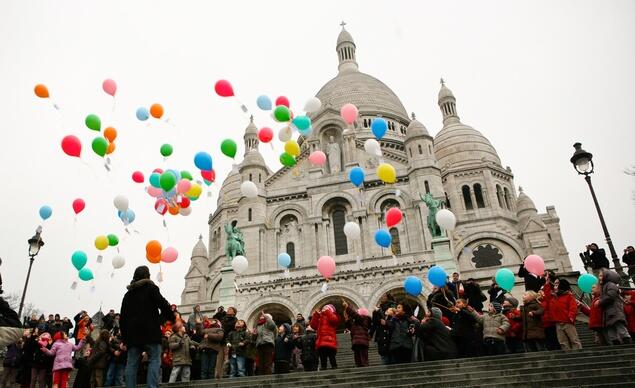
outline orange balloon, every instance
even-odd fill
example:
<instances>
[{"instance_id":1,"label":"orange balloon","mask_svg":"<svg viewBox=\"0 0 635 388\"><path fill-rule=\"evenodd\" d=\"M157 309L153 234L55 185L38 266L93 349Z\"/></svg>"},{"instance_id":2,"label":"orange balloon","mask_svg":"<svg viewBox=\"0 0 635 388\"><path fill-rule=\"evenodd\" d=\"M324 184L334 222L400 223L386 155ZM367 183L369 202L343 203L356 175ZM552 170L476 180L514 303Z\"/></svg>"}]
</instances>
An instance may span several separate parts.
<instances>
[{"instance_id":1,"label":"orange balloon","mask_svg":"<svg viewBox=\"0 0 635 388\"><path fill-rule=\"evenodd\" d=\"M152 240L147 243L146 247L146 251L148 260L150 260L150 258L154 258L159 257L159 261L161 256L162 248L161 243L156 240Z\"/></svg>"},{"instance_id":2,"label":"orange balloon","mask_svg":"<svg viewBox=\"0 0 635 388\"><path fill-rule=\"evenodd\" d=\"M158 119L159 119L163 116L164 112L164 108L160 104L156 103L150 107L150 114L154 117Z\"/></svg>"},{"instance_id":3,"label":"orange balloon","mask_svg":"<svg viewBox=\"0 0 635 388\"><path fill-rule=\"evenodd\" d=\"M114 142L117 136L117 132L115 128L111 127L107 127L104 131L104 137L112 143L113 142Z\"/></svg>"},{"instance_id":4,"label":"orange balloon","mask_svg":"<svg viewBox=\"0 0 635 388\"><path fill-rule=\"evenodd\" d=\"M37 84L34 89L35 95L41 98L49 98L49 92L46 86L42 84Z\"/></svg>"},{"instance_id":5,"label":"orange balloon","mask_svg":"<svg viewBox=\"0 0 635 388\"><path fill-rule=\"evenodd\" d=\"M151 256L148 254L146 254L146 256L147 260L151 263L156 264L160 263L161 259L160 255L155 257Z\"/></svg>"},{"instance_id":6,"label":"orange balloon","mask_svg":"<svg viewBox=\"0 0 635 388\"><path fill-rule=\"evenodd\" d=\"M110 154L114 152L116 148L115 144L114 142L110 142L107 149L106 154Z\"/></svg>"},{"instance_id":7,"label":"orange balloon","mask_svg":"<svg viewBox=\"0 0 635 388\"><path fill-rule=\"evenodd\" d=\"M173 207L169 207L168 210L171 215L175 215L179 214L179 210L180 210L179 206L175 206Z\"/></svg>"}]
</instances>

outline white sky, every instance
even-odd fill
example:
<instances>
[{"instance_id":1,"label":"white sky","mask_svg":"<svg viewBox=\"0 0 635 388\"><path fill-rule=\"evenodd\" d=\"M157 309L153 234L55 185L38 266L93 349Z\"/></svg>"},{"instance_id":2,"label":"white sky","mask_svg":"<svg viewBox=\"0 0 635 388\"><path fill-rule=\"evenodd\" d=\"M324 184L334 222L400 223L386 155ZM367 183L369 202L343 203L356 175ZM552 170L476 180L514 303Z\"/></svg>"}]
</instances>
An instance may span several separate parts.
<instances>
[{"instance_id":1,"label":"white sky","mask_svg":"<svg viewBox=\"0 0 635 388\"><path fill-rule=\"evenodd\" d=\"M338 71L335 44L342 18L356 41L359 69L384 81L435 135L442 126L436 99L441 76L457 96L457 108L463 122L481 131L494 144L504 164L512 167L517 185L522 185L542 212L547 205L556 205L565 241L574 265L579 267L577 253L592 240L607 248L586 184L573 170L569 162L575 140L593 154L597 166L593 181L619 254L632 240L635 213L631 194L635 182L622 171L633 163L635 87L635 3L631 1L478 1L345 1L300 2L120 1L7 1L0 3L0 166L2 215L0 253L5 292L21 292L28 267L27 242L39 223L38 208L45 203L53 207L53 216L43 224L45 245L36 259L26 300L42 310L71 316L80 309L117 308L136 265L145 264L145 243L153 238L180 251L178 262L163 266L165 275L162 291L171 302L179 303L190 254L200 232L207 243L207 219L217 200L218 185L213 185L213 199L203 196L194 204L191 217L167 217L169 237L153 207L154 201L129 176L136 169L147 175L155 167L195 170L192 156L201 149L212 153L220 182L231 168L231 161L220 154L219 143L228 136L239 142L238 162L243 156L242 134L249 120L234 103L213 94L213 83L220 78L230 79L239 98L255 113L258 126L274 124L254 103L259 94L287 95L297 109ZM89 147L95 134L83 125L85 115L95 113L119 131L111 174ZM110 260L117 252L110 247L101 266L96 263L95 236L118 233L127 264L111 278ZM89 266L97 275L94 294L86 282L73 291L69 287L77 277L69 257L77 248L89 253ZM125 193L138 217L132 227L141 233L126 236L111 199ZM135 119L136 108L160 102L173 125L151 120L150 126ZM85 165L61 152L60 140L69 133L82 139ZM46 83L60 111L32 94L36 83ZM112 99L100 89L104 78L114 78L119 85L114 112ZM271 168L278 169L282 144L278 142L274 153L269 146L260 147ZM71 202L79 196L88 204L74 225ZM159 153L159 146L168 141L176 150L166 163ZM159 268L152 266L153 279Z\"/></svg>"}]
</instances>

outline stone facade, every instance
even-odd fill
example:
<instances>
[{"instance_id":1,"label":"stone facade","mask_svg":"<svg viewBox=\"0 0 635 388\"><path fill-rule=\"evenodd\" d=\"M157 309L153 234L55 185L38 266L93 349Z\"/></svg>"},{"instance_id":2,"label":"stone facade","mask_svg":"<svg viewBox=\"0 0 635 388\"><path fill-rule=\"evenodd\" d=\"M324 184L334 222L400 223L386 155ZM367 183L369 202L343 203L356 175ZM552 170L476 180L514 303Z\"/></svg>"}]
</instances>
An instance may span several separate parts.
<instances>
[{"instance_id":1,"label":"stone facade","mask_svg":"<svg viewBox=\"0 0 635 388\"><path fill-rule=\"evenodd\" d=\"M311 115L313 132L306 138L300 136L301 154L295 167L270 171L258 150L257 129L252 120L244 131L245 155L243 162L235 166L222 184L216 210L209 217L209 250L200 238L193 251L191 267L186 276L180 309L183 313L190 312L195 304L200 304L203 311L211 311L223 303L236 304L240 316L252 322L263 308L279 320L287 320L299 312L306 315L321 305L346 299L355 306L373 308L385 291L403 296L402 281L410 273L424 278L428 266L439 263L450 273L457 270L463 278L473 277L486 285L497 270L504 267L516 272L524 257L533 253L544 257L547 267L563 272L571 271L571 264L560 233L558 216L552 206L540 215L531 199L520 189L517 195L511 169L502 165L495 149L480 132L459 121L454 94L442 83L438 98L444 125L434 139L422 123L407 114L398 97L382 82L358 70L355 54L356 46L350 34L343 28L336 45L339 61L339 73L316 94L322 102L321 110ZM229 278L224 250L226 223L235 223L244 234L249 268L245 274ZM364 141L372 137L371 122L379 115L388 121L389 129L380 142L384 160L397 168L397 183L386 185L378 179L374 170L382 160L365 152ZM448 235L433 239L427 226L427 207L419 197L427 193L443 201L457 216L457 228ZM374 231L385 226L383 218L386 210L395 206L403 210L403 221L390 231L393 237L393 249L380 248L374 241ZM315 266L318 256L331 255L337 263L337 269L326 290ZM344 124L339 112L344 103L354 103L359 109L359 119L351 126ZM358 222L363 233L359 241L349 241L341 230L346 221ZM367 175L363 187L358 189L348 180L348 171L355 166L363 167ZM325 151L331 160L322 168L309 164L307 155L316 150ZM240 183L249 179L259 188L259 197L251 199L241 196ZM290 253L293 263L287 274L276 262L280 252ZM410 299L414 304L425 301L424 295Z\"/></svg>"}]
</instances>

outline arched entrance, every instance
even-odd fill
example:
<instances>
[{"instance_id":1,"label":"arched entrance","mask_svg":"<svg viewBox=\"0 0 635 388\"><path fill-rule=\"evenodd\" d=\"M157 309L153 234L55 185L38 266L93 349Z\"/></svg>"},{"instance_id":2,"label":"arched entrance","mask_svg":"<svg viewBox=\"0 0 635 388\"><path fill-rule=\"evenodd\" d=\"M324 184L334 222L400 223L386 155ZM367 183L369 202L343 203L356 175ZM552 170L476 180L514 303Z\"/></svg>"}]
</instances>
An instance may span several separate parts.
<instances>
[{"instance_id":1,"label":"arched entrance","mask_svg":"<svg viewBox=\"0 0 635 388\"><path fill-rule=\"evenodd\" d=\"M359 309L357 305L354 301L347 297L338 295L332 295L326 297L322 299L318 302L311 308L310 313L311 315L316 310L321 310L325 305L330 304L334 305L336 309L337 313L340 317L340 323L337 329L338 332L342 332L345 328L345 324L343 316L344 310L342 303L343 300L346 301L349 306L355 310Z\"/></svg>"},{"instance_id":2,"label":"arched entrance","mask_svg":"<svg viewBox=\"0 0 635 388\"><path fill-rule=\"evenodd\" d=\"M291 324L294 320L294 313L285 306L281 304L277 303L269 303L261 306L254 310L254 311L250 316L247 322L248 327L253 327L256 325L262 311L271 315L273 320L276 324L278 326L284 323Z\"/></svg>"},{"instance_id":3,"label":"arched entrance","mask_svg":"<svg viewBox=\"0 0 635 388\"><path fill-rule=\"evenodd\" d=\"M392 289L384 294L388 295L389 299L393 300L395 304L402 303L406 305L411 313L417 312L417 317L420 319L424 317L426 310L426 298L422 295L415 297L406 293L402 287ZM381 295L380 298L376 301L375 306L379 306L381 303ZM420 309L417 311L417 307Z\"/></svg>"}]
</instances>

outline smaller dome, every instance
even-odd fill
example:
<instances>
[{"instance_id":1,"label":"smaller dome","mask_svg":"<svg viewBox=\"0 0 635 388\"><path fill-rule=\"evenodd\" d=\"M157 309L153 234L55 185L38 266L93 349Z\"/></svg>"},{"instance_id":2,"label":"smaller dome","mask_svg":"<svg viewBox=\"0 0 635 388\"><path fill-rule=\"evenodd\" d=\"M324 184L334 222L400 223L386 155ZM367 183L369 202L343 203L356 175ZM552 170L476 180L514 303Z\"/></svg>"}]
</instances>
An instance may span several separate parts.
<instances>
[{"instance_id":1,"label":"smaller dome","mask_svg":"<svg viewBox=\"0 0 635 388\"><path fill-rule=\"evenodd\" d=\"M221 207L221 204L234 204L240 199L242 195L240 191L241 180L241 176L237 165L234 165L232 169L221 185L217 202L217 206Z\"/></svg>"},{"instance_id":2,"label":"smaller dome","mask_svg":"<svg viewBox=\"0 0 635 388\"><path fill-rule=\"evenodd\" d=\"M440 101L447 98L455 98L452 92L449 88L446 87L444 83L443 82L438 95L438 100Z\"/></svg>"},{"instance_id":3,"label":"smaller dome","mask_svg":"<svg viewBox=\"0 0 635 388\"><path fill-rule=\"evenodd\" d=\"M340 44L345 42L349 42L354 44L354 41L352 36L342 25L342 30L339 35L337 41L337 45L341 45Z\"/></svg>"},{"instance_id":4,"label":"smaller dome","mask_svg":"<svg viewBox=\"0 0 635 388\"><path fill-rule=\"evenodd\" d=\"M256 135L256 137L258 133L258 129L255 124L254 121L253 114L250 118L250 122L248 126L246 127L245 132L245 137L247 137L249 135Z\"/></svg>"},{"instance_id":5,"label":"smaller dome","mask_svg":"<svg viewBox=\"0 0 635 388\"><path fill-rule=\"evenodd\" d=\"M414 113L412 113L412 119L406 130L406 136L405 141L407 141L414 138L426 136L430 136L429 132L423 124L417 120Z\"/></svg>"},{"instance_id":6,"label":"smaller dome","mask_svg":"<svg viewBox=\"0 0 635 388\"><path fill-rule=\"evenodd\" d=\"M191 258L203 258L207 259L208 257L207 249L202 239L202 235L199 235L199 239L193 249Z\"/></svg>"},{"instance_id":7,"label":"smaller dome","mask_svg":"<svg viewBox=\"0 0 635 388\"><path fill-rule=\"evenodd\" d=\"M537 215L537 210L535 205L532 199L527 195L523 191L522 187L519 187L519 191L518 198L516 203L517 209L517 214L519 218L522 218L528 216L532 213Z\"/></svg>"},{"instance_id":8,"label":"smaller dome","mask_svg":"<svg viewBox=\"0 0 635 388\"><path fill-rule=\"evenodd\" d=\"M240 171L248 167L261 167L267 170L266 164L263 157L260 152L256 149L252 149L245 154L244 159L240 165Z\"/></svg>"}]
</instances>

